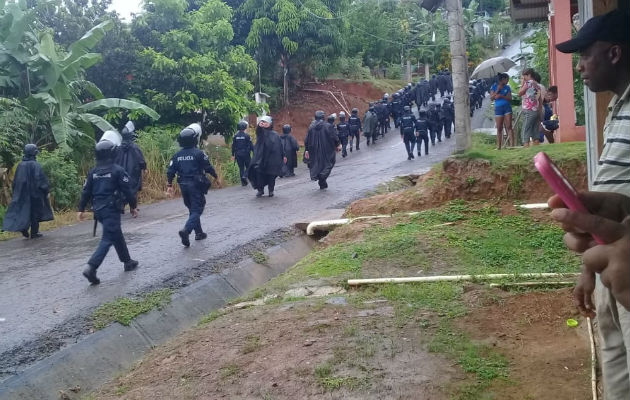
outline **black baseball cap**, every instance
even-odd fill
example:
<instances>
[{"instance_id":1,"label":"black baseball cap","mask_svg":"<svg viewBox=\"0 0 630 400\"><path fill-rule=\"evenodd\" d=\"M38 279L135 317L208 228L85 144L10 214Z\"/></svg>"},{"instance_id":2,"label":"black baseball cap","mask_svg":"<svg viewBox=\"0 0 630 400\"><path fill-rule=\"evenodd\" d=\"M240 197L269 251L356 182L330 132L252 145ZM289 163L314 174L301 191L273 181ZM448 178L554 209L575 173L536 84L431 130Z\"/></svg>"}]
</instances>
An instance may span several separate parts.
<instances>
[{"instance_id":1,"label":"black baseball cap","mask_svg":"<svg viewBox=\"0 0 630 400\"><path fill-rule=\"evenodd\" d=\"M621 44L630 42L630 31L627 26L630 22L630 17L628 13L621 10L617 9L606 14L594 17L587 21L578 32L575 38L556 45L556 48L563 53L572 53L580 51L588 47L596 41L601 41Z\"/></svg>"}]
</instances>

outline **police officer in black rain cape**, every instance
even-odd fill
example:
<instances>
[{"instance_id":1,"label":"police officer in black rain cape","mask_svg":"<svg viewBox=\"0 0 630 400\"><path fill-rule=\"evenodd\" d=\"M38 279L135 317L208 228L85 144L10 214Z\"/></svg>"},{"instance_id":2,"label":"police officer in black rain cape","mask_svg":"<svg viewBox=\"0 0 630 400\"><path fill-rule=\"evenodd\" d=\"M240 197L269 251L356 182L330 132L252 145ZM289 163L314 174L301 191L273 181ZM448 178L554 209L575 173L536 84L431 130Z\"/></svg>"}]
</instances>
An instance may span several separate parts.
<instances>
[{"instance_id":1,"label":"police officer in black rain cape","mask_svg":"<svg viewBox=\"0 0 630 400\"><path fill-rule=\"evenodd\" d=\"M329 129L329 124L324 121L325 114L322 110L315 113L315 119L310 126L305 141L305 147L304 160L307 164L310 171L310 176L313 181L317 180L319 185L320 189L325 189L328 187L327 180L335 164L336 158L336 151L340 145L340 141L334 129Z\"/></svg>"},{"instance_id":2,"label":"police officer in black rain cape","mask_svg":"<svg viewBox=\"0 0 630 400\"><path fill-rule=\"evenodd\" d=\"M182 149L174 155L168 166L167 175L168 184L167 193L170 197L173 193L172 182L176 175L185 206L189 209L189 217L183 229L178 232L183 247L190 247L189 235L194 231L196 240L202 240L207 238L207 234L202 230L200 219L205 207L206 201L205 196L212 185L206 173L217 179L219 179L207 155L197 147L201 134L201 126L193 123L181 131L177 139Z\"/></svg>"},{"instance_id":3,"label":"police officer in black rain cape","mask_svg":"<svg viewBox=\"0 0 630 400\"><path fill-rule=\"evenodd\" d=\"M29 238L29 227L30 229L30 239L37 238L42 236L39 232L39 222L53 220L53 214L48 198L49 182L41 166L36 160L38 150L36 144L27 144L24 148L24 157L17 167L12 186L13 193L12 198L3 221L2 231L21 232L24 237Z\"/></svg>"},{"instance_id":4,"label":"police officer in black rain cape","mask_svg":"<svg viewBox=\"0 0 630 400\"><path fill-rule=\"evenodd\" d=\"M276 178L282 174L283 166L287 161L280 137L277 132L273 129L273 121L272 117L267 115L261 118L256 129L256 143L254 147L254 156L251 162L248 174L252 187L257 190L256 197L262 197L264 194L264 187L268 187L268 196L273 198L274 194Z\"/></svg>"},{"instance_id":5,"label":"police officer in black rain cape","mask_svg":"<svg viewBox=\"0 0 630 400\"><path fill-rule=\"evenodd\" d=\"M295 176L294 170L297 166L297 151L299 150L299 146L297 141L291 134L292 129L291 125L285 124L283 127L283 133L280 137L286 158L286 162L283 167L282 174L283 177L291 177Z\"/></svg>"},{"instance_id":6,"label":"police officer in black rain cape","mask_svg":"<svg viewBox=\"0 0 630 400\"><path fill-rule=\"evenodd\" d=\"M122 142L115 154L114 163L123 167L129 176L130 180L129 184L137 202L137 194L142 188L142 173L147 167L143 154L140 148L135 142L135 127L132 121L128 121L122 131ZM121 211L124 213L124 208L126 203L123 203Z\"/></svg>"}]
</instances>

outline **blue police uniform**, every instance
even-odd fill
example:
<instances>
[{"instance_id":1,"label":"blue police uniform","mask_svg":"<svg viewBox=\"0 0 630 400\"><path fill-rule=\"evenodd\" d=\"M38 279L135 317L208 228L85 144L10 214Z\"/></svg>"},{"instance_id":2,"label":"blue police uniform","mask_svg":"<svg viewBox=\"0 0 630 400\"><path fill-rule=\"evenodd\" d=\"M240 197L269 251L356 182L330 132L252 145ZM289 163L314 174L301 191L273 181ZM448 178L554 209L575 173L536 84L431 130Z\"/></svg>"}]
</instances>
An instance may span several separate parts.
<instances>
[{"instance_id":1,"label":"blue police uniform","mask_svg":"<svg viewBox=\"0 0 630 400\"><path fill-rule=\"evenodd\" d=\"M414 159L413 152L416 140L414 132L416 119L414 115L410 112L406 112L400 119L400 127L401 135L403 139L407 152L408 156L408 160Z\"/></svg>"},{"instance_id":2,"label":"blue police uniform","mask_svg":"<svg viewBox=\"0 0 630 400\"><path fill-rule=\"evenodd\" d=\"M349 132L350 138L350 151L352 152L354 138L356 138L356 149L360 151L360 132L362 129L362 125L361 120L356 114L352 114L348 121Z\"/></svg>"},{"instance_id":3,"label":"blue police uniform","mask_svg":"<svg viewBox=\"0 0 630 400\"><path fill-rule=\"evenodd\" d=\"M113 245L121 262L126 263L132 262L121 228L121 220L120 205L123 199L129 203L131 209L135 209L137 205L133 191L130 185L130 178L123 168L110 161L98 162L96 167L89 171L82 193L79 205L79 211L84 212L87 205L91 199L95 219L102 224L103 232L101 240L96 250L87 263L95 270L101 265L111 246Z\"/></svg>"},{"instance_id":4,"label":"blue police uniform","mask_svg":"<svg viewBox=\"0 0 630 400\"><path fill-rule=\"evenodd\" d=\"M417 152L418 156L421 156L421 146L424 141L425 155L428 155L429 129L429 123L427 119L422 117L418 117L420 118L415 122L415 126L417 141Z\"/></svg>"},{"instance_id":5,"label":"blue police uniform","mask_svg":"<svg viewBox=\"0 0 630 400\"><path fill-rule=\"evenodd\" d=\"M211 184L205 174L208 173L216 179L217 175L206 154L200 149L191 147L182 149L174 155L168 167L167 175L169 187L176 175L185 205L189 210L189 217L184 227L184 231L189 235L194 230L198 237L204 234L200 222L200 217L204 210L206 202L205 195L209 189Z\"/></svg>"},{"instance_id":6,"label":"blue police uniform","mask_svg":"<svg viewBox=\"0 0 630 400\"><path fill-rule=\"evenodd\" d=\"M247 169L251 161L251 153L255 150L250 136L243 131L238 131L234 137L232 143L232 155L235 159L239 168L242 184L247 186Z\"/></svg>"},{"instance_id":7,"label":"blue police uniform","mask_svg":"<svg viewBox=\"0 0 630 400\"><path fill-rule=\"evenodd\" d=\"M337 124L337 135L341 143L342 147L342 157L346 158L347 154L348 137L350 133L349 126L349 124L344 120L341 121L341 122Z\"/></svg>"}]
</instances>

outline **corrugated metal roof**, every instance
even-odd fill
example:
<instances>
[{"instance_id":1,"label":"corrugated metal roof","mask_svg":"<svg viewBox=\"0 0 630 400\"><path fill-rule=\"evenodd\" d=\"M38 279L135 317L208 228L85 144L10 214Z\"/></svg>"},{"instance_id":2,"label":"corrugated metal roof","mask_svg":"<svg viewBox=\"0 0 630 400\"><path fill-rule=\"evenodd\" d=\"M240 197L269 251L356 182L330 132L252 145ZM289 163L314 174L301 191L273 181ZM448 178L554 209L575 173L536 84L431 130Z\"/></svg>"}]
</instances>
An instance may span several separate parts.
<instances>
[{"instance_id":1,"label":"corrugated metal roof","mask_svg":"<svg viewBox=\"0 0 630 400\"><path fill-rule=\"evenodd\" d=\"M519 23L540 22L548 20L549 6L546 0L540 1L542 0L511 0L510 9L510 14L513 21ZM528 5L524 3L528 1Z\"/></svg>"}]
</instances>

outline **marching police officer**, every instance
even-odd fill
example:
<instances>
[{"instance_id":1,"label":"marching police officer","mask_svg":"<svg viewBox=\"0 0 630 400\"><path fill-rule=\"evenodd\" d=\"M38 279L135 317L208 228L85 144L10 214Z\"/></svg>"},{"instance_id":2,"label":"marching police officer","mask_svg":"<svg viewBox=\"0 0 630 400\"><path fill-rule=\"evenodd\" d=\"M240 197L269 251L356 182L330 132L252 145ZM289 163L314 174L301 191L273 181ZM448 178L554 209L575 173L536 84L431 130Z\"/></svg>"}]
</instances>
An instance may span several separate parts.
<instances>
[{"instance_id":1,"label":"marching police officer","mask_svg":"<svg viewBox=\"0 0 630 400\"><path fill-rule=\"evenodd\" d=\"M219 179L206 154L201 150L197 146L201 131L199 124L193 124L181 131L178 137L178 141L182 149L174 155L168 167L167 174L168 184L167 193L170 197L173 193L172 183L176 174L184 202L189 211L189 217L183 229L178 232L182 245L190 247L189 235L195 230L195 240L202 240L207 238L207 234L203 232L200 221L206 202L205 196L210 188L211 184L205 173L208 173L216 179Z\"/></svg>"},{"instance_id":2,"label":"marching police officer","mask_svg":"<svg viewBox=\"0 0 630 400\"><path fill-rule=\"evenodd\" d=\"M429 129L429 122L427 118L427 113L423 110L419 110L419 117L415 123L417 150L418 157L422 156L421 155L421 146L424 141L425 155L428 155Z\"/></svg>"},{"instance_id":3,"label":"marching police officer","mask_svg":"<svg viewBox=\"0 0 630 400\"><path fill-rule=\"evenodd\" d=\"M370 144L370 139L374 145L377 140L377 132L378 118L374 108L374 104L369 102L369 108L366 112L363 119L363 133L366 138L366 143L368 147Z\"/></svg>"},{"instance_id":4,"label":"marching police officer","mask_svg":"<svg viewBox=\"0 0 630 400\"><path fill-rule=\"evenodd\" d=\"M244 121L240 121L237 126L238 130L232 141L232 160L236 161L239 168L242 186L248 186L247 175L247 169L251 160L251 154L254 149L251 137L245 131L249 125Z\"/></svg>"},{"instance_id":5,"label":"marching police officer","mask_svg":"<svg viewBox=\"0 0 630 400\"><path fill-rule=\"evenodd\" d=\"M358 116L358 108L352 108L351 115L348 121L350 140L349 139L350 148L350 152L354 151L353 150L353 142L356 137L356 150L360 150L359 144L360 142L360 136L362 129L361 119Z\"/></svg>"},{"instance_id":6,"label":"marching police officer","mask_svg":"<svg viewBox=\"0 0 630 400\"><path fill-rule=\"evenodd\" d=\"M444 100L441 110L441 119L443 122L444 131L446 139L451 137L452 127L454 120L454 106L451 102L448 95Z\"/></svg>"},{"instance_id":7,"label":"marching police officer","mask_svg":"<svg viewBox=\"0 0 630 400\"><path fill-rule=\"evenodd\" d=\"M82 273L91 284L95 285L101 283L96 274L112 244L116 250L119 260L124 263L124 271L133 271L139 263L131 258L121 228L120 195L124 196L124 200L129 203L132 216L137 217L138 213L136 200L130 185L130 178L122 167L114 163L114 158L117 146L113 141L101 139L95 146L96 166L88 172L86 181L84 185L79 205L78 219L82 221L87 204L91 200L95 219L102 224L103 232L101 240L96 250L88 261L88 266Z\"/></svg>"},{"instance_id":8,"label":"marching police officer","mask_svg":"<svg viewBox=\"0 0 630 400\"><path fill-rule=\"evenodd\" d=\"M416 140L415 137L415 125L416 119L414 115L413 115L409 106L405 106L403 115L400 119L400 124L401 138L404 142L405 146L408 156L408 161L414 158L413 152L415 145Z\"/></svg>"},{"instance_id":9,"label":"marching police officer","mask_svg":"<svg viewBox=\"0 0 630 400\"><path fill-rule=\"evenodd\" d=\"M346 114L342 110L339 114L339 121L340 121L337 125L337 135L341 143L342 147L342 156L344 159L347 155L347 151L348 137L350 133L348 124L346 121Z\"/></svg>"},{"instance_id":10,"label":"marching police officer","mask_svg":"<svg viewBox=\"0 0 630 400\"><path fill-rule=\"evenodd\" d=\"M427 116L429 122L430 132L430 136L432 145L435 145L436 136L439 143L441 140L441 135L442 127L439 116L439 110L436 104L434 103L430 105Z\"/></svg>"},{"instance_id":11,"label":"marching police officer","mask_svg":"<svg viewBox=\"0 0 630 400\"><path fill-rule=\"evenodd\" d=\"M402 102L400 98L400 94L401 93L397 92L393 94L393 99L391 103L391 114L394 120L395 126L397 129L398 127L398 121L401 116L402 116L403 106Z\"/></svg>"}]
</instances>

